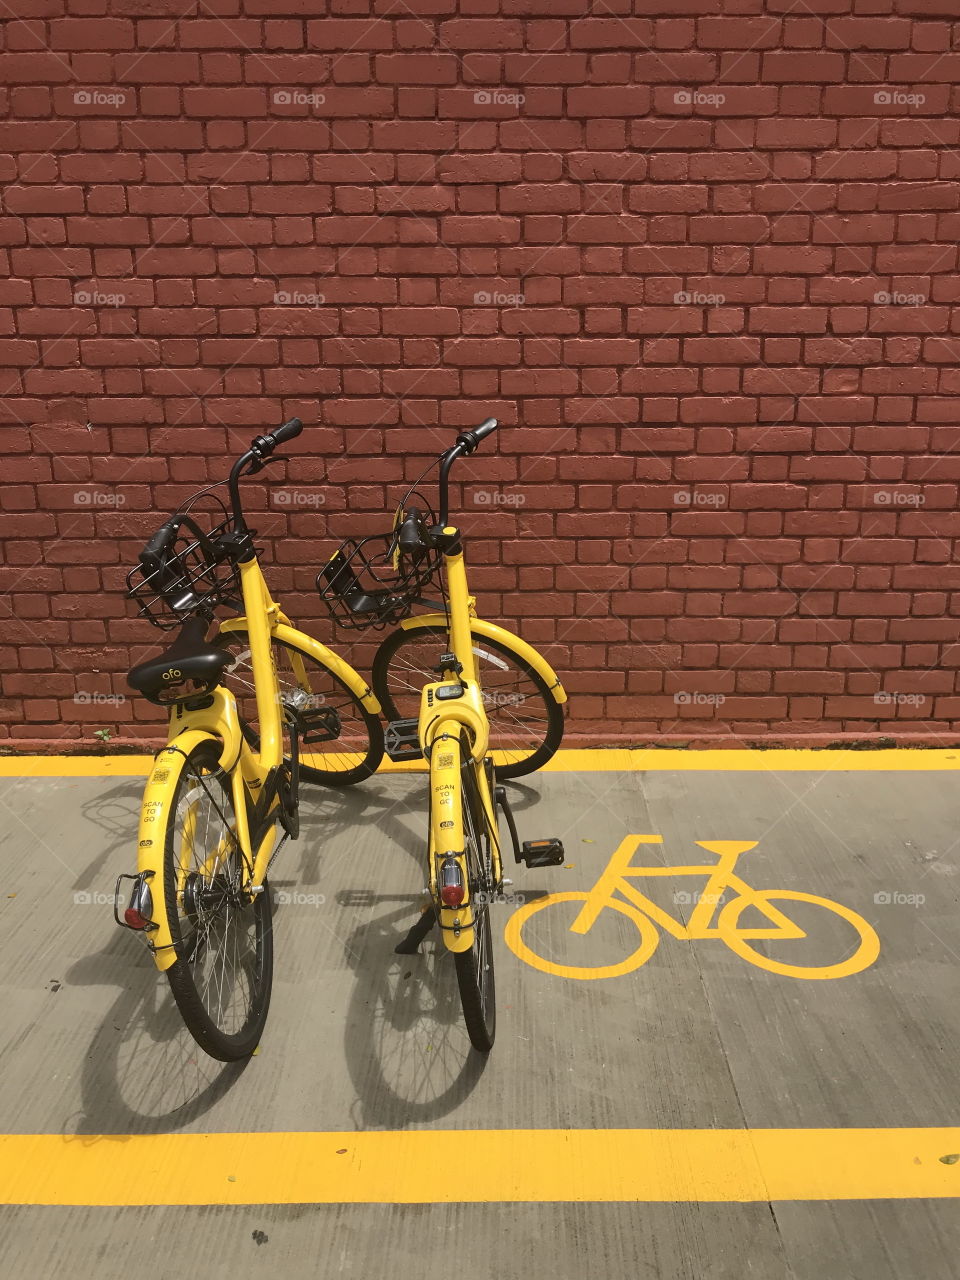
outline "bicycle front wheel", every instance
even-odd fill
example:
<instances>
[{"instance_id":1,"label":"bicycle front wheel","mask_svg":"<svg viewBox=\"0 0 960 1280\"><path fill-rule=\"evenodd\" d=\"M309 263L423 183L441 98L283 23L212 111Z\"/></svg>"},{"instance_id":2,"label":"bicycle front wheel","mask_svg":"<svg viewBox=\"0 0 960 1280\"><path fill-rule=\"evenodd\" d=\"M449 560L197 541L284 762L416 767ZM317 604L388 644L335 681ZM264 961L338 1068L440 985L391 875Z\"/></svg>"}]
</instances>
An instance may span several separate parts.
<instances>
[{"instance_id":1,"label":"bicycle front wheel","mask_svg":"<svg viewBox=\"0 0 960 1280\"><path fill-rule=\"evenodd\" d=\"M327 786L349 786L366 779L376 771L383 756L383 728L379 717L366 709L357 696L330 668L297 645L274 638L272 645L281 698L284 708L308 722L312 716L321 741L300 746L300 780ZM259 746L255 693L249 638L245 631L223 633L220 640L235 656L224 680L236 695L245 736L255 750Z\"/></svg>"},{"instance_id":2,"label":"bicycle front wheel","mask_svg":"<svg viewBox=\"0 0 960 1280\"><path fill-rule=\"evenodd\" d=\"M472 1046L482 1053L489 1052L494 1043L496 1027L495 979L490 907L495 891L489 829L470 767L463 769L464 787L462 792L463 820L469 896L474 923L472 947L467 951L454 953L456 972L464 1019Z\"/></svg>"},{"instance_id":3,"label":"bicycle front wheel","mask_svg":"<svg viewBox=\"0 0 960 1280\"><path fill-rule=\"evenodd\" d=\"M247 894L243 861L237 837L228 776L219 768L217 747L205 742L192 751L183 764L170 807L164 837L163 892L176 961L166 972L174 998L189 1031L204 1052L223 1062L249 1057L260 1041L270 1003L273 967L273 936L268 882L253 899Z\"/></svg>"},{"instance_id":4,"label":"bicycle front wheel","mask_svg":"<svg viewBox=\"0 0 960 1280\"><path fill-rule=\"evenodd\" d=\"M473 650L489 725L489 749L496 754L497 777L509 779L535 772L553 756L562 741L564 722L563 708L555 700L542 676L503 643L473 633ZM448 631L440 625L397 630L386 638L375 655L371 677L372 686L388 721L418 718L422 686L436 680L437 663L449 645Z\"/></svg>"}]
</instances>

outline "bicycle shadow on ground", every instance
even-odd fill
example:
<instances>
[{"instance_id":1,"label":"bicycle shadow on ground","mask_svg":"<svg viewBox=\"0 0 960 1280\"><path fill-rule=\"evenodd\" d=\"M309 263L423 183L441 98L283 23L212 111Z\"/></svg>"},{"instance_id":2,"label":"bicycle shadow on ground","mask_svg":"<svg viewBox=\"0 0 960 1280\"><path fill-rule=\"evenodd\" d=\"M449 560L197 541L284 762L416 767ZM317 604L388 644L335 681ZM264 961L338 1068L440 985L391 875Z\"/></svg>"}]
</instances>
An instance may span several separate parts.
<instances>
[{"instance_id":1,"label":"bicycle shadow on ground","mask_svg":"<svg viewBox=\"0 0 960 1280\"><path fill-rule=\"evenodd\" d=\"M448 1115L469 1096L483 1072L485 1058L472 1050L463 1021L453 961L434 930L414 956L394 953L427 901L418 888L423 884L428 788L426 775L385 775L368 781L361 791L305 791L310 800L301 819L308 842L313 832L324 845L353 831L362 832L366 841L372 828L391 851L411 858L399 873L411 886L411 892L380 893L367 885L376 884L383 856L375 853L366 884L341 888L335 895L336 904L362 919L341 942L354 980L344 1026L344 1056L357 1096L351 1115L357 1128L400 1128ZM311 883L309 860L318 856L315 850L303 863L302 883ZM341 849L337 861L352 854Z\"/></svg>"},{"instance_id":2,"label":"bicycle shadow on ground","mask_svg":"<svg viewBox=\"0 0 960 1280\"><path fill-rule=\"evenodd\" d=\"M103 888L105 892L113 892L116 877L121 871L136 871L136 836L140 814L144 781L139 778L126 778L81 804L80 809L83 819L98 828L107 838L94 857L83 870L78 872L72 888L79 892Z\"/></svg>"},{"instance_id":3,"label":"bicycle shadow on ground","mask_svg":"<svg viewBox=\"0 0 960 1280\"><path fill-rule=\"evenodd\" d=\"M464 1024L453 960L435 930L428 934L416 955L397 955L394 949L416 919L424 895L378 895L365 889L345 890L336 896L339 903L360 908L396 903L394 907L357 926L346 944L346 955L356 978L346 1017L344 1041L346 1063L358 1097L351 1114L357 1129L383 1128L396 1129L444 1117L462 1105L476 1086L486 1065L486 1056L472 1049Z\"/></svg>"},{"instance_id":4,"label":"bicycle shadow on ground","mask_svg":"<svg viewBox=\"0 0 960 1280\"><path fill-rule=\"evenodd\" d=\"M418 893L379 896L365 888L343 891L354 899L347 905L373 907L386 900L397 907L355 928L344 946L356 979L345 1021L345 1058L357 1092L354 1118L357 1128L397 1128L447 1115L469 1096L482 1074L486 1059L471 1048L463 1023L453 963L435 933L428 936L417 955L399 957L393 950L413 923L424 900ZM115 986L119 994L91 1039L83 1061L80 1111L65 1118L63 1132L77 1138L177 1131L195 1122L227 1095L249 1063L224 1064L205 1055L184 1026L166 982L139 941L115 927L108 907L104 912L104 930L114 931L102 950L81 958L65 974L65 983L74 986ZM422 878L423 842L428 787L425 776L413 775L399 797L370 780L361 791L304 787L303 835L297 846L300 864L290 882L310 886L320 884L323 852L333 837L374 825L393 847L412 856L415 884ZM89 890L101 876L105 893L113 893L115 877L134 853L141 784L125 780L83 806L84 817L111 837L107 845L78 876L73 889ZM539 798L528 787L508 783L515 809L523 810Z\"/></svg>"},{"instance_id":5,"label":"bicycle shadow on ground","mask_svg":"<svg viewBox=\"0 0 960 1280\"><path fill-rule=\"evenodd\" d=\"M81 1111L64 1119L63 1132L68 1136L171 1132L185 1127L210 1110L238 1080L248 1062L225 1064L208 1057L193 1040L183 1023L166 982L139 941L118 930L103 949L80 960L66 973L65 983L75 986L111 985L120 988L116 999L92 1037L84 1057L80 1084Z\"/></svg>"},{"instance_id":6,"label":"bicycle shadow on ground","mask_svg":"<svg viewBox=\"0 0 960 1280\"><path fill-rule=\"evenodd\" d=\"M109 937L103 949L81 958L65 974L64 983L73 986L114 986L119 994L93 1034L83 1059L80 1111L64 1118L63 1131L69 1136L167 1132L184 1128L211 1110L231 1089L249 1063L224 1064L206 1055L187 1032L164 976L158 972L140 940L115 927L109 906L103 910L102 929ZM78 876L72 888L85 891L102 886L104 894L112 894L118 871L135 870L135 839L140 807L140 782L123 781L83 805L83 816L107 835L105 846ZM313 819L327 835L365 820L372 798L361 793L309 790L324 799ZM294 864L294 880L311 885L319 882L322 841L301 840L299 877ZM274 906L275 918L284 908Z\"/></svg>"}]
</instances>

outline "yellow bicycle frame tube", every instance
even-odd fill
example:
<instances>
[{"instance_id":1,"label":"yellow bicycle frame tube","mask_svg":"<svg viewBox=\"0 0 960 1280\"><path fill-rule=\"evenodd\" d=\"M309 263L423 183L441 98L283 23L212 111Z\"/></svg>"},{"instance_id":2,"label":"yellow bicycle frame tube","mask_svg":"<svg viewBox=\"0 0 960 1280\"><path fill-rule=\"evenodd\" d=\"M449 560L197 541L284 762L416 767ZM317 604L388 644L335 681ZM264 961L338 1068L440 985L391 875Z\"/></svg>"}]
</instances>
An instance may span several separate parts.
<instances>
[{"instance_id":1,"label":"yellow bicycle frame tube","mask_svg":"<svg viewBox=\"0 0 960 1280\"><path fill-rule=\"evenodd\" d=\"M444 553L444 561L447 579L449 607L449 628L451 648L462 668L461 676L464 682L473 686L476 682L476 666L472 646L470 600L465 563L462 547L457 537L457 549L451 553ZM447 526L443 531L446 536L456 537L457 531Z\"/></svg>"},{"instance_id":2,"label":"yellow bicycle frame tube","mask_svg":"<svg viewBox=\"0 0 960 1280\"><path fill-rule=\"evenodd\" d=\"M272 652L270 611L274 605L256 557L252 556L249 560L241 563L240 570L246 626L250 644L250 660L253 674L259 731L259 762L264 774L279 765L283 758L282 727L278 681Z\"/></svg>"},{"instance_id":3,"label":"yellow bicycle frame tube","mask_svg":"<svg viewBox=\"0 0 960 1280\"><path fill-rule=\"evenodd\" d=\"M271 637L301 649L326 667L347 686L367 710L376 715L381 714L382 708L370 687L353 667L332 650L307 634L293 627L284 613L272 601L269 611ZM249 631L246 617L240 616L222 621L219 628L220 634ZM296 678L307 688L307 676L296 654L292 652L290 656Z\"/></svg>"}]
</instances>

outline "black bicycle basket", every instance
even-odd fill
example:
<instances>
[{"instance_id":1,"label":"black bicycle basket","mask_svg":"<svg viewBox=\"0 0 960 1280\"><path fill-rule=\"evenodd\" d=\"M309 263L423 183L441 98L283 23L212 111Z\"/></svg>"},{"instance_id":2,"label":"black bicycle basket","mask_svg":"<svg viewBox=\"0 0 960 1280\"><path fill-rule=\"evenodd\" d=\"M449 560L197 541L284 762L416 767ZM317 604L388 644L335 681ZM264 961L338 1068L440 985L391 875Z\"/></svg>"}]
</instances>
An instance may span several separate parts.
<instances>
[{"instance_id":1,"label":"black bicycle basket","mask_svg":"<svg viewBox=\"0 0 960 1280\"><path fill-rule=\"evenodd\" d=\"M138 563L127 574L127 596L137 602L139 614L161 629L168 630L176 628L189 618L198 614L212 615L216 606L223 604L236 608L241 597L239 572L236 561L236 547L228 541L230 519L225 519L206 532L186 513L178 513L162 527L139 556Z\"/></svg>"},{"instance_id":2,"label":"black bicycle basket","mask_svg":"<svg viewBox=\"0 0 960 1280\"><path fill-rule=\"evenodd\" d=\"M354 629L382 628L396 623L407 617L427 586L437 573L441 556L436 549L426 546L415 551L397 553L397 533L392 531L386 534L369 536L361 539L346 539L317 575L317 590L335 622L341 626Z\"/></svg>"}]
</instances>

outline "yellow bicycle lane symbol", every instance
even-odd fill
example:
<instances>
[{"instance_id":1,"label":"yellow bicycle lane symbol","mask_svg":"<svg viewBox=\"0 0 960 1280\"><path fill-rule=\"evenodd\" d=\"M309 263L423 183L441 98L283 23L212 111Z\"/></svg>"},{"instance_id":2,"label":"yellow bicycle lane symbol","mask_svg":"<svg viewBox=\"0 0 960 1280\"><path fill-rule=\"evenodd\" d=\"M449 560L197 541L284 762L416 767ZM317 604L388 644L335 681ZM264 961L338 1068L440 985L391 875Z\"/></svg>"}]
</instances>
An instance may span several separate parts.
<instances>
[{"instance_id":1,"label":"yellow bicycle lane symbol","mask_svg":"<svg viewBox=\"0 0 960 1280\"><path fill-rule=\"evenodd\" d=\"M878 958L880 941L871 925L849 907L815 895L789 890L756 890L735 873L738 857L756 847L758 841L697 841L699 846L719 858L715 864L676 866L631 866L632 858L641 845L663 844L660 835L629 835L623 840L592 890L556 893L530 902L516 910L507 923L504 940L520 959L540 971L571 979L592 980L621 976L641 967L651 958L660 940L660 928L679 940L721 939L737 956L769 972L800 979L831 979L852 975L869 967ZM604 910L614 910L631 921L639 932L639 946L621 963L584 966L564 965L544 958L524 942L523 927L538 913L556 905L573 902L584 904L568 929L574 934L588 934ZM808 934L773 903L779 901L813 904L848 922L859 936L859 945L840 963L817 966L788 964L768 957L751 945L754 940L790 940L806 938ZM652 877L703 876L710 877L684 926L631 884L631 880ZM749 906L757 909L770 924L741 928L740 917ZM737 894L720 909L715 925L712 921L725 889Z\"/></svg>"}]
</instances>

